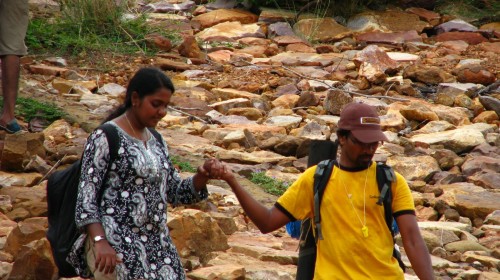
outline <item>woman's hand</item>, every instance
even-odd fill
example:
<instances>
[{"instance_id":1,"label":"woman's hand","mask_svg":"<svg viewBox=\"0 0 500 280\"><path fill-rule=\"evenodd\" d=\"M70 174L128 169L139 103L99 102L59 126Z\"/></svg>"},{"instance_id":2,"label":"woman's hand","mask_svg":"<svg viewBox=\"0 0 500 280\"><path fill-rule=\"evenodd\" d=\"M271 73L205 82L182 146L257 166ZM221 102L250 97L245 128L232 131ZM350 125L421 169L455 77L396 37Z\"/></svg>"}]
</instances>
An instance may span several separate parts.
<instances>
[{"instance_id":1,"label":"woman's hand","mask_svg":"<svg viewBox=\"0 0 500 280\"><path fill-rule=\"evenodd\" d=\"M228 166L225 164L216 159L212 158L205 161L203 165L198 168L198 173L200 173L206 176L210 179L220 179L225 180L227 181L231 176L232 178L233 174Z\"/></svg>"},{"instance_id":2,"label":"woman's hand","mask_svg":"<svg viewBox=\"0 0 500 280\"><path fill-rule=\"evenodd\" d=\"M111 247L107 240L102 240L94 242L95 260L95 266L97 270L105 274L113 273L117 264L122 262L122 260L118 259L116 251Z\"/></svg>"}]
</instances>

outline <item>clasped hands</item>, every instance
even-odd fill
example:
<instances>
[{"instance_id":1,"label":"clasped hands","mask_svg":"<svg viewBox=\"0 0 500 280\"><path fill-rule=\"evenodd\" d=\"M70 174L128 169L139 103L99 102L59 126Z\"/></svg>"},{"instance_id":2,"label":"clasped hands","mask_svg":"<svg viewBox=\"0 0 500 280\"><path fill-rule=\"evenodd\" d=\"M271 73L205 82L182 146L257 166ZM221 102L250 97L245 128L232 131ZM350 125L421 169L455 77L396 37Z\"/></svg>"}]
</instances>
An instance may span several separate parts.
<instances>
[{"instance_id":1,"label":"clasped hands","mask_svg":"<svg viewBox=\"0 0 500 280\"><path fill-rule=\"evenodd\" d=\"M202 175L210 179L219 179L226 180L226 181L233 176L233 174L230 169L227 165L214 158L212 158L205 161L204 164L199 167L198 166L197 172Z\"/></svg>"}]
</instances>

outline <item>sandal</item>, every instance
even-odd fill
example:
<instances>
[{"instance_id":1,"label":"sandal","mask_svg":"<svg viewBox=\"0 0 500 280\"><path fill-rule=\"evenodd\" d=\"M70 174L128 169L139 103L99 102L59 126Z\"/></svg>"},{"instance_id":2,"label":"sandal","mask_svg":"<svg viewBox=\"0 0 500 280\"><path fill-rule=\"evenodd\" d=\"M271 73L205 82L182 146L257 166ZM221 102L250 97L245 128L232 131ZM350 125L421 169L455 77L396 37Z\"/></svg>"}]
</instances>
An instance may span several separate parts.
<instances>
[{"instance_id":1,"label":"sandal","mask_svg":"<svg viewBox=\"0 0 500 280\"><path fill-rule=\"evenodd\" d=\"M0 125L0 130L3 130L10 134L16 134L22 132L22 130L18 123L16 119L14 119L5 125Z\"/></svg>"}]
</instances>

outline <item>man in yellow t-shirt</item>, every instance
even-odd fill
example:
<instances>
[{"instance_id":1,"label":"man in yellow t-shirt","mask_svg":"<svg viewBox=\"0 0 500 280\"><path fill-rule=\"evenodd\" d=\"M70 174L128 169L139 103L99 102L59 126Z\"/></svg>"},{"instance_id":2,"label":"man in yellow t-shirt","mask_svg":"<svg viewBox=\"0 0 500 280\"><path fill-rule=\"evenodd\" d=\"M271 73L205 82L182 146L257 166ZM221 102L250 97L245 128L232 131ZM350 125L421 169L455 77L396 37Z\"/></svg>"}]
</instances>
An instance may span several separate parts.
<instances>
[{"instance_id":1,"label":"man in yellow t-shirt","mask_svg":"<svg viewBox=\"0 0 500 280\"><path fill-rule=\"evenodd\" d=\"M341 111L337 134L341 152L338 164L334 168L322 198L320 211L323 240L318 241L314 280L347 279L404 279L404 274L393 255L393 240L385 220L383 207L376 204L380 194L376 179L376 163L371 161L380 142L388 140L381 130L379 116L371 106L361 103L350 103ZM278 200L273 208L268 209L253 198L240 186L231 172L227 172L223 177L230 185L248 216L263 233L271 232L291 221L304 219L313 216L314 207L313 190L314 176L316 165L305 171ZM429 253L420 233L416 220L413 200L408 186L405 180L400 174L396 173L396 182L391 185L393 198L392 209L401 234L405 251L417 276L421 279L434 279Z\"/></svg>"}]
</instances>

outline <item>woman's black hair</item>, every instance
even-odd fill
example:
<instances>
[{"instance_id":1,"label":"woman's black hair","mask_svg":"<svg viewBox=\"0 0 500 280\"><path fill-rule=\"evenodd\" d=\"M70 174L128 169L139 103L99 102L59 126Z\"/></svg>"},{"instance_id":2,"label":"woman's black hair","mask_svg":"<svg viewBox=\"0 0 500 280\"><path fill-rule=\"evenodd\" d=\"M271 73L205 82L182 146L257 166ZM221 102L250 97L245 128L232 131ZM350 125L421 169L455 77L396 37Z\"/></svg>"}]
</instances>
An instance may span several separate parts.
<instances>
[{"instance_id":1,"label":"woman's black hair","mask_svg":"<svg viewBox=\"0 0 500 280\"><path fill-rule=\"evenodd\" d=\"M135 91L138 94L141 100L146 96L150 95L156 92L160 89L165 88L171 91L172 95L174 93L175 89L173 84L171 80L164 72L157 68L148 67L139 69L134 75L129 82L126 93L125 101L114 111L108 116L107 116L103 122L104 123L113 119L123 114L126 110L132 106L132 95Z\"/></svg>"}]
</instances>

